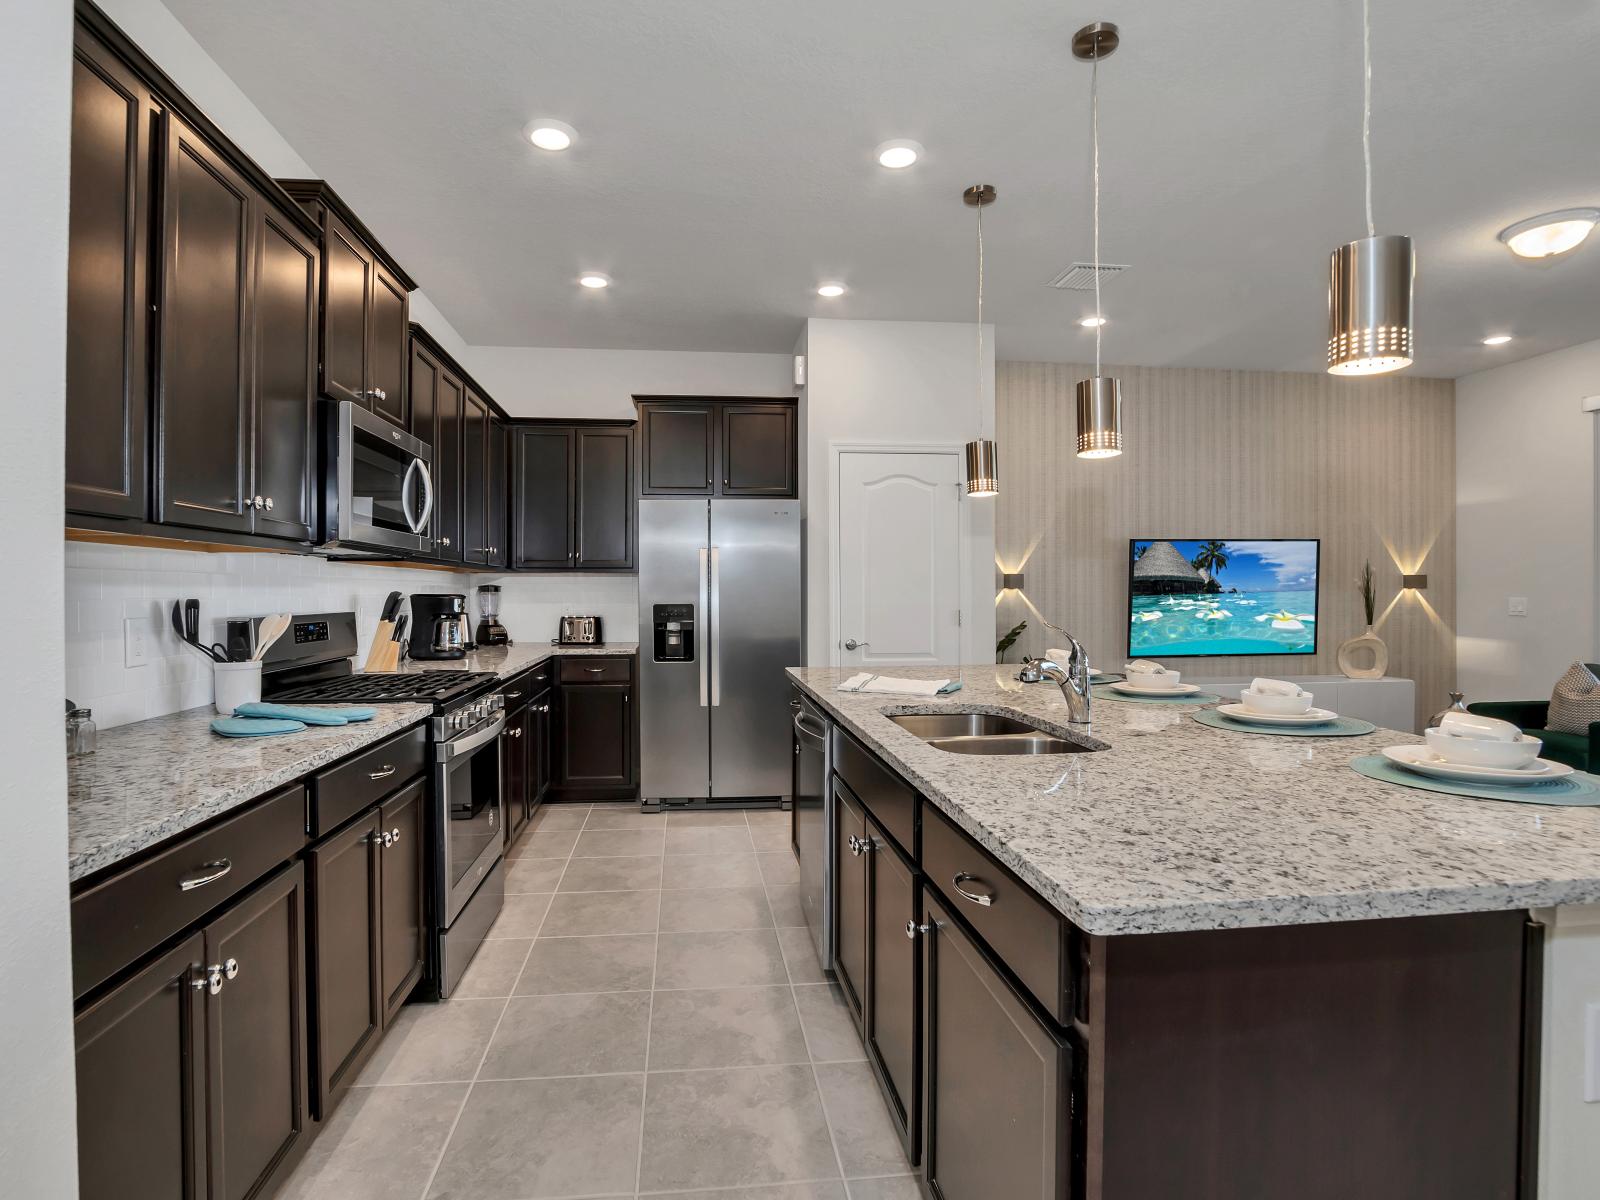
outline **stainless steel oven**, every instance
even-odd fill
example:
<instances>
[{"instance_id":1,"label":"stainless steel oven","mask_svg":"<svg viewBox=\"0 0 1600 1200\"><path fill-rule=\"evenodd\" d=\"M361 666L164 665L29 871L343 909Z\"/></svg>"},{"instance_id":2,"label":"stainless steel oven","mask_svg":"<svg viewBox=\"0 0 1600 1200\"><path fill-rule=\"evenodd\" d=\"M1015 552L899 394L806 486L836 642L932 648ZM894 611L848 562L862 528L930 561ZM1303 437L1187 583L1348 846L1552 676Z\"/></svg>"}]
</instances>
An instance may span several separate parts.
<instances>
[{"instance_id":1,"label":"stainless steel oven","mask_svg":"<svg viewBox=\"0 0 1600 1200\"><path fill-rule=\"evenodd\" d=\"M397 552L431 552L431 525L434 501L430 445L353 402L345 401L327 406L324 445L323 530L322 549L329 553L391 555Z\"/></svg>"},{"instance_id":2,"label":"stainless steel oven","mask_svg":"<svg viewBox=\"0 0 1600 1200\"><path fill-rule=\"evenodd\" d=\"M502 802L501 732L506 722L502 695L495 694L435 719L435 796L438 836L438 853L443 885L440 895L442 926L450 927L504 851L504 817Z\"/></svg>"}]
</instances>

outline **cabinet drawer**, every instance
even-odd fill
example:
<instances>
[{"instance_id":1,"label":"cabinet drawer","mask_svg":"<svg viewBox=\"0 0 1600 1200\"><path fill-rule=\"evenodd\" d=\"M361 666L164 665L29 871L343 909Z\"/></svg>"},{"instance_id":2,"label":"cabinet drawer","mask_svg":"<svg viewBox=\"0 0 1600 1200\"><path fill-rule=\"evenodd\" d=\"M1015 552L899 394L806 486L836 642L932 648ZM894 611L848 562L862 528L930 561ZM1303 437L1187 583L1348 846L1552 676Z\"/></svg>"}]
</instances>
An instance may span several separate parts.
<instances>
[{"instance_id":1,"label":"cabinet drawer","mask_svg":"<svg viewBox=\"0 0 1600 1200\"><path fill-rule=\"evenodd\" d=\"M888 771L851 738L835 727L833 748L834 770L846 783L887 833L911 856L915 856L916 794L906 783Z\"/></svg>"},{"instance_id":2,"label":"cabinet drawer","mask_svg":"<svg viewBox=\"0 0 1600 1200\"><path fill-rule=\"evenodd\" d=\"M419 725L313 776L311 797L311 833L314 838L327 834L373 803L409 782L423 771L426 758L426 727Z\"/></svg>"},{"instance_id":3,"label":"cabinet drawer","mask_svg":"<svg viewBox=\"0 0 1600 1200\"><path fill-rule=\"evenodd\" d=\"M560 663L560 681L564 684L599 683L626 683L632 680L632 659L628 657L606 658L583 656L563 658Z\"/></svg>"},{"instance_id":4,"label":"cabinet drawer","mask_svg":"<svg viewBox=\"0 0 1600 1200\"><path fill-rule=\"evenodd\" d=\"M1068 922L930 804L924 806L923 838L921 862L925 874L950 905L982 936L997 957L1013 972L1058 1023L1069 1025L1073 1016L1071 962L1068 950ZM988 898L986 905L968 896Z\"/></svg>"},{"instance_id":5,"label":"cabinet drawer","mask_svg":"<svg viewBox=\"0 0 1600 1200\"><path fill-rule=\"evenodd\" d=\"M524 704L548 688L553 674L553 664L546 663L507 682L503 690L507 710L511 710Z\"/></svg>"},{"instance_id":6,"label":"cabinet drawer","mask_svg":"<svg viewBox=\"0 0 1600 1200\"><path fill-rule=\"evenodd\" d=\"M75 998L84 994L295 855L305 845L305 787L296 784L213 826L182 840L169 849L73 897L71 904L72 949Z\"/></svg>"}]
</instances>

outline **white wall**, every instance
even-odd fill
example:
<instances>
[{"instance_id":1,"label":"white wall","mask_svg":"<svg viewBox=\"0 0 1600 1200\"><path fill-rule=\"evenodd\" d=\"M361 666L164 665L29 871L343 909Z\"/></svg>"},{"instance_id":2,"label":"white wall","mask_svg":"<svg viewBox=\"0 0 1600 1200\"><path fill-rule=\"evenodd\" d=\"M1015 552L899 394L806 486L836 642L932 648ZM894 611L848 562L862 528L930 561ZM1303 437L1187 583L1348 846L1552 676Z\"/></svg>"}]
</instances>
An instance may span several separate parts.
<instances>
[{"instance_id":1,"label":"white wall","mask_svg":"<svg viewBox=\"0 0 1600 1200\"><path fill-rule=\"evenodd\" d=\"M1595 571L1595 416L1581 411L1581 398L1600 393L1600 344L1598 340L1456 380L1457 562L1457 683L1470 700L1547 698L1556 680L1574 660L1596 661L1597 645ZM1528 616L1508 617L1507 602L1511 596L1527 597Z\"/></svg>"},{"instance_id":2,"label":"white wall","mask_svg":"<svg viewBox=\"0 0 1600 1200\"><path fill-rule=\"evenodd\" d=\"M0 439L0 546L14 583L25 584L28 636L14 639L6 657L6 708L3 728L6 868L0 876L0 1056L9 1085L0 1091L0 1192L17 1196L64 1198L77 1195L73 1044L68 912L66 790L62 712L63 640L59 614L62 583L61 507L64 484L65 343L72 8L67 0L7 6L4 37L0 39L0 145L8 168L0 177L0 244L5 245L5 287L0 290L0 322L7 334L6 438Z\"/></svg>"},{"instance_id":3,"label":"white wall","mask_svg":"<svg viewBox=\"0 0 1600 1200\"><path fill-rule=\"evenodd\" d=\"M594 615L602 618L604 639L609 643L638 641L638 578L635 574L566 573L548 576L479 574L476 581L502 585L502 621L514 642L532 644L551 641L557 636L559 619L562 615Z\"/></svg>"},{"instance_id":4,"label":"white wall","mask_svg":"<svg viewBox=\"0 0 1600 1200\"><path fill-rule=\"evenodd\" d=\"M1546 924L1540 1095L1539 1200L1594 1200L1600 1175L1600 1103L1584 1101L1587 1006L1600 1003L1600 904L1539 911L1535 915Z\"/></svg>"},{"instance_id":5,"label":"white wall","mask_svg":"<svg viewBox=\"0 0 1600 1200\"><path fill-rule=\"evenodd\" d=\"M792 361L790 355L704 352L471 346L461 358L462 363L511 416L633 420L636 414L632 399L635 394L776 397L794 396Z\"/></svg>"},{"instance_id":6,"label":"white wall","mask_svg":"<svg viewBox=\"0 0 1600 1200\"><path fill-rule=\"evenodd\" d=\"M803 343L808 365L802 407L807 535L806 554L806 660L809 665L832 665L836 656L836 631L830 630L829 538L833 491L833 442L948 443L960 446L977 435L980 406L976 398L975 326L957 323L809 320ZM963 661L973 664L993 659L994 541L994 500L962 500L968 535L963 551L968 577L964 598ZM983 425L991 437L994 426L994 368L992 327L986 327L983 373Z\"/></svg>"}]
</instances>

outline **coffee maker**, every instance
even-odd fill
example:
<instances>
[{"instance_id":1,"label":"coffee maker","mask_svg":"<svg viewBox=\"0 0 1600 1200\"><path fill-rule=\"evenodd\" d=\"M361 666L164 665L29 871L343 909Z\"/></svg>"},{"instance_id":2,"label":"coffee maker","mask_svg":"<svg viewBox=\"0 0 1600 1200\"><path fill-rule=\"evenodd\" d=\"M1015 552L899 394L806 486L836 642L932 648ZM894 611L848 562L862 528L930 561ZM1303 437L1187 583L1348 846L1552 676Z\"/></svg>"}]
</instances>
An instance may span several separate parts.
<instances>
[{"instance_id":1,"label":"coffee maker","mask_svg":"<svg viewBox=\"0 0 1600 1200\"><path fill-rule=\"evenodd\" d=\"M477 605L480 619L476 629L475 640L478 646L507 645L511 642L508 632L498 619L501 603L501 587L497 585L480 585L477 589Z\"/></svg>"},{"instance_id":2,"label":"coffee maker","mask_svg":"<svg viewBox=\"0 0 1600 1200\"><path fill-rule=\"evenodd\" d=\"M471 645L467 631L466 598L464 594L413 594L410 598L412 621L408 650L411 658L421 660L450 660L463 658Z\"/></svg>"}]
</instances>

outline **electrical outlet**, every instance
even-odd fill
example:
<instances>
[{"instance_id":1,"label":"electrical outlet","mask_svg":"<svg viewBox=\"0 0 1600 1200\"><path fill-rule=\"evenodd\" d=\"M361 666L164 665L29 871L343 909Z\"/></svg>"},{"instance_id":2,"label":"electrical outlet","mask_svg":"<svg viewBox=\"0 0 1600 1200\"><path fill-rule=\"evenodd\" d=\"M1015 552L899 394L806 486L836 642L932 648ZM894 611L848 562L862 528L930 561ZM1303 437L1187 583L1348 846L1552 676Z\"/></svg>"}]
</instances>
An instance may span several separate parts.
<instances>
[{"instance_id":1,"label":"electrical outlet","mask_svg":"<svg viewBox=\"0 0 1600 1200\"><path fill-rule=\"evenodd\" d=\"M1584 1102L1600 1102L1600 1002L1589 1002L1585 1009L1585 1038L1584 1053L1585 1071Z\"/></svg>"},{"instance_id":2,"label":"electrical outlet","mask_svg":"<svg viewBox=\"0 0 1600 1200\"><path fill-rule=\"evenodd\" d=\"M152 652L155 633L155 627L152 619L131 617L124 620L124 635L125 667L130 668L144 666L148 662Z\"/></svg>"},{"instance_id":3,"label":"electrical outlet","mask_svg":"<svg viewBox=\"0 0 1600 1200\"><path fill-rule=\"evenodd\" d=\"M1508 597L1508 616L1515 617L1526 617L1528 613L1528 601L1526 597L1518 596Z\"/></svg>"}]
</instances>

